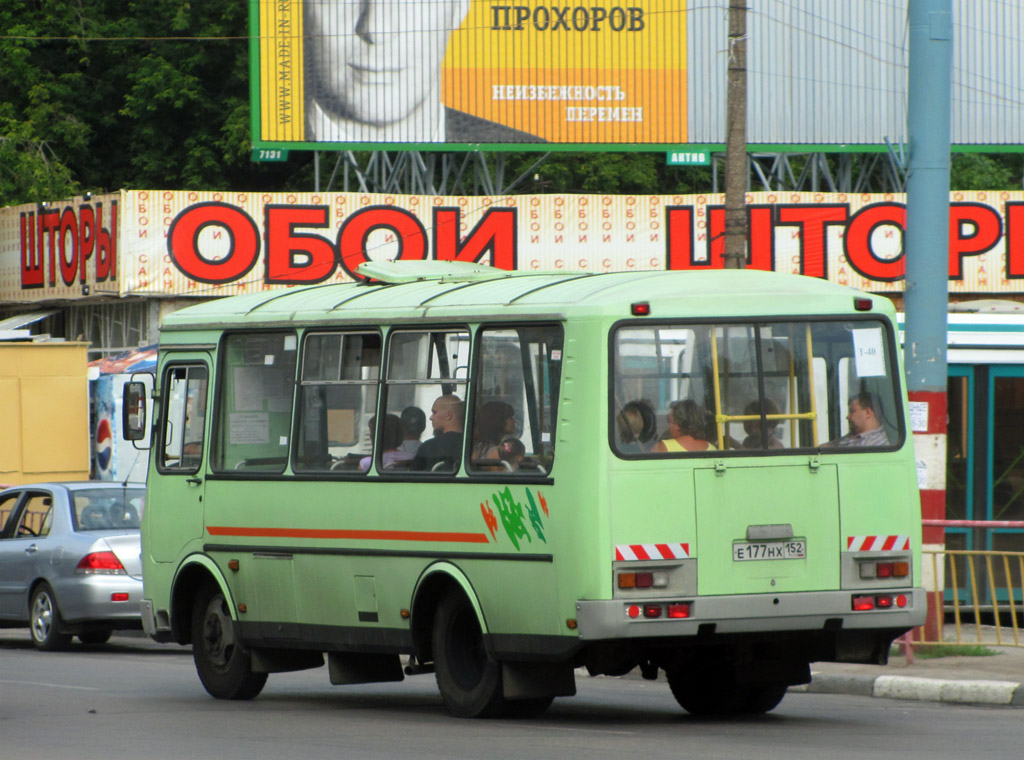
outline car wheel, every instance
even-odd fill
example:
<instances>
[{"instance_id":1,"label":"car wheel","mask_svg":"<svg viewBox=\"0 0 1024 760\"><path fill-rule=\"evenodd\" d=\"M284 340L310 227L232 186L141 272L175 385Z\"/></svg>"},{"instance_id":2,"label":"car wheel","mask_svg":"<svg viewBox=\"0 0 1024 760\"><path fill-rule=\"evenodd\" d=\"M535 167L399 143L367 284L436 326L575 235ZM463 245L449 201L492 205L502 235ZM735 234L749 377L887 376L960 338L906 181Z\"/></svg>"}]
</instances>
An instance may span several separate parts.
<instances>
[{"instance_id":1,"label":"car wheel","mask_svg":"<svg viewBox=\"0 0 1024 760\"><path fill-rule=\"evenodd\" d=\"M224 595L217 586L208 585L198 594L193 611L192 622L192 643L195 666L201 682L210 695L219 699L244 700L251 699L259 694L267 680L267 673L253 673L249 653L236 638L232 618Z\"/></svg>"},{"instance_id":2,"label":"car wheel","mask_svg":"<svg viewBox=\"0 0 1024 760\"><path fill-rule=\"evenodd\" d=\"M450 594L442 599L435 616L433 635L433 650L436 680L443 700L449 711L457 717L499 717L507 713L509 704L502 696L501 664L491 658L485 650L482 633L474 608L463 594Z\"/></svg>"},{"instance_id":3,"label":"car wheel","mask_svg":"<svg viewBox=\"0 0 1024 760\"><path fill-rule=\"evenodd\" d=\"M79 641L85 645L100 645L104 644L111 638L113 631L105 629L86 632L78 635Z\"/></svg>"},{"instance_id":4,"label":"car wheel","mask_svg":"<svg viewBox=\"0 0 1024 760\"><path fill-rule=\"evenodd\" d=\"M71 639L71 635L61 632L63 623L54 593L50 586L44 583L38 586L32 595L30 603L30 626L33 642L36 648L45 651L56 651L67 647Z\"/></svg>"}]
</instances>

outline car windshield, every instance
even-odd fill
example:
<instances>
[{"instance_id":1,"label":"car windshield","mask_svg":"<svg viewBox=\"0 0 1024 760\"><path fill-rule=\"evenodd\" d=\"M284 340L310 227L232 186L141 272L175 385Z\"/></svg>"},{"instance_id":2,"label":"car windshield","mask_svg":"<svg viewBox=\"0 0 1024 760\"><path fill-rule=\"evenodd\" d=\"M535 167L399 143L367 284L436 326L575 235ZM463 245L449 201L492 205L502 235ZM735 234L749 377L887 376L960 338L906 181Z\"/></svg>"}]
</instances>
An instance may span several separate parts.
<instances>
[{"instance_id":1,"label":"car windshield","mask_svg":"<svg viewBox=\"0 0 1024 760\"><path fill-rule=\"evenodd\" d=\"M108 489L91 489L73 492L73 516L76 530L80 531L126 529L138 529L141 515L144 509L145 491L140 488L112 488Z\"/></svg>"}]
</instances>

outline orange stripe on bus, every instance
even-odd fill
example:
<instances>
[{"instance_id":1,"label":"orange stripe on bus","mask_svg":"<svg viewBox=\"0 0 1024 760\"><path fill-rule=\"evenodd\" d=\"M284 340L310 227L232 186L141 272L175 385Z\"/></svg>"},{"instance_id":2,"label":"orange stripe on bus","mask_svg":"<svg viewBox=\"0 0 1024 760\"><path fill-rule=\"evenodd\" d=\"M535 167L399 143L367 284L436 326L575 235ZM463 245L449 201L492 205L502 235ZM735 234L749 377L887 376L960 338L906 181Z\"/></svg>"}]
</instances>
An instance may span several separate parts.
<instances>
[{"instance_id":1,"label":"orange stripe on bus","mask_svg":"<svg viewBox=\"0 0 1024 760\"><path fill-rule=\"evenodd\" d=\"M207 532L213 536L259 537L272 538L346 539L439 542L476 543L489 543L488 535L480 533L369 530L313 529L207 526Z\"/></svg>"}]
</instances>

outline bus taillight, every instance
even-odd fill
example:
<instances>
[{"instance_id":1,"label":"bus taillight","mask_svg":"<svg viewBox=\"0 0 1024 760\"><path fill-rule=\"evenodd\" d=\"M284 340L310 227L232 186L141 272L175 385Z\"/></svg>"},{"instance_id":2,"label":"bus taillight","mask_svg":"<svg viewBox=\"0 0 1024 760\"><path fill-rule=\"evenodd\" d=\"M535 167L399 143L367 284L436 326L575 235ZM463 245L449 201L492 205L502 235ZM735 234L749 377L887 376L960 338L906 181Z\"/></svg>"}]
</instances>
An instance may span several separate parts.
<instances>
[{"instance_id":1,"label":"bus taillight","mask_svg":"<svg viewBox=\"0 0 1024 760\"><path fill-rule=\"evenodd\" d=\"M862 579L885 578L904 578L909 576L910 568L909 562L905 561L896 561L894 562L861 562L859 568L859 574Z\"/></svg>"},{"instance_id":2,"label":"bus taillight","mask_svg":"<svg viewBox=\"0 0 1024 760\"><path fill-rule=\"evenodd\" d=\"M619 589L627 589L664 588L668 586L668 573L655 571L655 572L642 571L640 572L622 572L617 574L617 584Z\"/></svg>"},{"instance_id":3,"label":"bus taillight","mask_svg":"<svg viewBox=\"0 0 1024 760\"><path fill-rule=\"evenodd\" d=\"M902 594L895 595L891 594L883 594L879 595L870 595L854 596L852 599L852 611L867 611L879 609L905 608L909 601L906 595Z\"/></svg>"}]
</instances>

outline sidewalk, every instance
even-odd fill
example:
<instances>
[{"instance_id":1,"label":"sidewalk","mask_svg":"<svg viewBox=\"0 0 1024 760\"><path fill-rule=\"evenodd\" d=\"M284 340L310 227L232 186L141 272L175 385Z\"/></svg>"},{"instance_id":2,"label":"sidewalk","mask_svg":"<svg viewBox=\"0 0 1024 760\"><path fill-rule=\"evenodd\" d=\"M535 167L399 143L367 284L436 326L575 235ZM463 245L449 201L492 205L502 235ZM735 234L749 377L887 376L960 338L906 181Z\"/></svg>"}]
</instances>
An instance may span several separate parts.
<instances>
[{"instance_id":1,"label":"sidewalk","mask_svg":"<svg viewBox=\"0 0 1024 760\"><path fill-rule=\"evenodd\" d=\"M983 645L998 654L990 656L961 656L926 658L919 656L925 647L915 648L912 664L902 654L892 654L886 666L820 662L811 664L812 682L804 686L791 687L792 691L847 694L924 701L1001 705L1024 707L1024 647L998 646L987 642ZM984 639L995 640L986 635Z\"/></svg>"}]
</instances>

